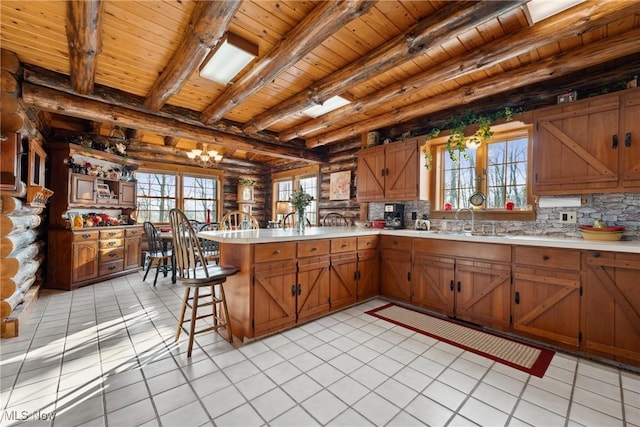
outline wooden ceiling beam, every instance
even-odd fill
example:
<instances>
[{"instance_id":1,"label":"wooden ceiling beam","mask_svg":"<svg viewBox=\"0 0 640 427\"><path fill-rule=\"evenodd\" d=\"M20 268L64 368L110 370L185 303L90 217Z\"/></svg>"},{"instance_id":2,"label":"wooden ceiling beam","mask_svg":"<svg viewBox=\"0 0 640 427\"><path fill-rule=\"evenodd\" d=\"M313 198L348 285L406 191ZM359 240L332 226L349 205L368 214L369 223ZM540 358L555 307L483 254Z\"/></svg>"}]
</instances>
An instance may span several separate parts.
<instances>
[{"instance_id":1,"label":"wooden ceiling beam","mask_svg":"<svg viewBox=\"0 0 640 427\"><path fill-rule=\"evenodd\" d=\"M241 0L228 0L226 1L204 1L198 2L191 17L188 29L184 34L178 46L168 64L150 89L144 102L145 107L153 111L160 110L167 100L181 89L185 82L206 56L209 50L215 46L226 31L231 20L241 4Z\"/></svg>"},{"instance_id":2,"label":"wooden ceiling beam","mask_svg":"<svg viewBox=\"0 0 640 427\"><path fill-rule=\"evenodd\" d=\"M493 95L565 75L592 66L639 52L640 46L637 41L640 37L640 29L635 29L625 33L599 41L511 71L506 72L434 97L424 99L407 106L399 108L389 113L384 114L322 134L307 140L306 144L308 148L313 148L334 142L357 136L365 132L412 119L445 109L462 105ZM615 45L615 49L610 48Z\"/></svg>"},{"instance_id":3,"label":"wooden ceiling beam","mask_svg":"<svg viewBox=\"0 0 640 427\"><path fill-rule=\"evenodd\" d=\"M340 1L322 2L294 28L291 32L234 84L229 86L215 101L205 108L201 115L201 121L206 124L210 124L222 119L224 115L268 84L281 73L287 70L335 32L342 28L345 24L367 12L374 5L374 0L342 0Z\"/></svg>"},{"instance_id":4,"label":"wooden ceiling beam","mask_svg":"<svg viewBox=\"0 0 640 427\"><path fill-rule=\"evenodd\" d=\"M165 146L172 147L176 147L180 139L172 136L165 136L163 141Z\"/></svg>"},{"instance_id":5,"label":"wooden ceiling beam","mask_svg":"<svg viewBox=\"0 0 640 427\"><path fill-rule=\"evenodd\" d=\"M424 18L411 28L343 68L313 84L285 101L253 118L242 130L249 134L262 130L275 123L310 106L321 104L333 96L343 94L351 88L419 56L435 46L439 46L461 35L469 29L485 23L521 5L524 0L506 2L484 1L480 3L472 2L451 2L434 13ZM290 140L296 136L284 138L281 136L281 140Z\"/></svg>"},{"instance_id":6,"label":"wooden ceiling beam","mask_svg":"<svg viewBox=\"0 0 640 427\"><path fill-rule=\"evenodd\" d=\"M427 88L431 85L440 85L476 72L486 70L500 63L543 47L566 38L582 34L587 31L602 27L617 20L640 12L640 3L626 3L627 7L622 8L618 0L605 0L598 3L586 2L561 14L545 20L532 27L525 27L507 36L487 43L478 48L447 60L431 68L362 98L356 101L321 116L292 127L280 133L280 141L289 141L295 138L303 138L308 135L331 127L348 117L382 104L392 103L405 98L410 91Z\"/></svg>"},{"instance_id":7,"label":"wooden ceiling beam","mask_svg":"<svg viewBox=\"0 0 640 427\"><path fill-rule=\"evenodd\" d=\"M412 90L422 90L433 85L441 85L479 71L486 70L500 63L563 39L605 26L617 20L640 12L640 3L626 3L627 7L621 7L620 2L615 0L609 0L598 3L586 2L564 13L539 23L533 27L526 27L512 34L490 42L476 49L445 61L431 68L324 115L316 119L312 119L281 132L280 139L286 141L296 138L302 138L307 135L329 128L349 117L377 106L396 102L405 98Z\"/></svg>"},{"instance_id":8,"label":"wooden ceiling beam","mask_svg":"<svg viewBox=\"0 0 640 427\"><path fill-rule=\"evenodd\" d=\"M102 20L103 0L69 0L67 4L66 31L69 51L70 69L70 77L72 86L77 93L84 94L92 93L94 87L97 62L97 57L102 51Z\"/></svg>"},{"instance_id":9,"label":"wooden ceiling beam","mask_svg":"<svg viewBox=\"0 0 640 427\"><path fill-rule=\"evenodd\" d=\"M133 127L162 135L215 144L224 147L235 148L257 153L272 157L278 157L293 160L303 160L309 163L322 163L326 159L318 153L309 150L264 143L249 139L214 131L203 127L188 125L177 120L156 116L156 115L109 104L104 102L85 98L53 89L37 86L25 81L22 88L22 95L25 103L44 110L81 118L119 125L123 127Z\"/></svg>"}]
</instances>

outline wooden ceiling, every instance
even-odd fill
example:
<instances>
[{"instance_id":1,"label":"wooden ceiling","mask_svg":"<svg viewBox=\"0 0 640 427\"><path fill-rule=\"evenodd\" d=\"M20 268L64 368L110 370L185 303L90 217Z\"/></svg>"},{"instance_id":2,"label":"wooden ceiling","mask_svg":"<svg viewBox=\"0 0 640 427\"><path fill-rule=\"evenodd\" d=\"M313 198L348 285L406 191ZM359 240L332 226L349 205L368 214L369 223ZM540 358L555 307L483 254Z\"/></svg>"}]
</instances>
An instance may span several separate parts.
<instances>
[{"instance_id":1,"label":"wooden ceiling","mask_svg":"<svg viewBox=\"0 0 640 427\"><path fill-rule=\"evenodd\" d=\"M323 161L326 147L373 130L397 128L403 123L425 124L439 112L454 109L464 112L477 101L519 90L522 107L527 105L526 89L554 79L637 56L640 51L640 1L588 1L530 27L523 6L526 0L504 1L302 1L235 0L198 2L190 0L158 1L59 1L1 0L1 48L15 53L24 65L23 102L44 112L51 128L76 130L90 126L105 134L116 124L126 127L135 147L171 145L186 150L203 141L212 144L228 158L275 164L300 159L311 162ZM259 45L259 57L227 86L199 77L198 68L203 58L227 31ZM313 120L301 113L303 109L339 94L353 101L347 106Z\"/></svg>"}]
</instances>

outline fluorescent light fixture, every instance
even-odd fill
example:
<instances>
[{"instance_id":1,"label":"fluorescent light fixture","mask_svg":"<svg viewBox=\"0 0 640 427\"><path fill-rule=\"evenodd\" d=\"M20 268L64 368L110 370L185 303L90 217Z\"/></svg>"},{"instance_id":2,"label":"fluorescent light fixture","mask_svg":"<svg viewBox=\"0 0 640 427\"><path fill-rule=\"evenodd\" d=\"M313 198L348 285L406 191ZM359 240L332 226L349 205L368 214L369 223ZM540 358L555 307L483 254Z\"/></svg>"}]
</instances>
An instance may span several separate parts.
<instances>
[{"instance_id":1,"label":"fluorescent light fixture","mask_svg":"<svg viewBox=\"0 0 640 427\"><path fill-rule=\"evenodd\" d=\"M303 110L303 114L313 118L316 118L322 115L339 108L350 103L350 101L342 97L338 96L331 97L322 104L313 106Z\"/></svg>"},{"instance_id":2,"label":"fluorescent light fixture","mask_svg":"<svg viewBox=\"0 0 640 427\"><path fill-rule=\"evenodd\" d=\"M534 24L566 10L585 1L586 0L530 0L525 6L525 13L530 25L534 25Z\"/></svg>"},{"instance_id":3,"label":"fluorescent light fixture","mask_svg":"<svg viewBox=\"0 0 640 427\"><path fill-rule=\"evenodd\" d=\"M226 85L255 58L258 56L258 46L242 38L231 33L226 33L216 46L207 56L201 65L200 70L200 76Z\"/></svg>"}]
</instances>

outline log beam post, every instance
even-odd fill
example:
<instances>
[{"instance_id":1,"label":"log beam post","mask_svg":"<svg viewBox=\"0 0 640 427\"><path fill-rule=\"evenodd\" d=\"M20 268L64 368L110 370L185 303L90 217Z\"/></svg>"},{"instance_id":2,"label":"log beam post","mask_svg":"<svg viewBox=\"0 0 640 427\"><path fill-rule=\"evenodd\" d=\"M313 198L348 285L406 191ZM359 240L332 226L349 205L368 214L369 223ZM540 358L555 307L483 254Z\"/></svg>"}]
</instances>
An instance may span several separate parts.
<instances>
[{"instance_id":1,"label":"log beam post","mask_svg":"<svg viewBox=\"0 0 640 427\"><path fill-rule=\"evenodd\" d=\"M76 93L87 94L92 92L94 87L97 56L101 51L102 47L101 39L102 35L102 18L103 0L69 0L67 4L67 15L66 28L69 50L71 83Z\"/></svg>"}]
</instances>

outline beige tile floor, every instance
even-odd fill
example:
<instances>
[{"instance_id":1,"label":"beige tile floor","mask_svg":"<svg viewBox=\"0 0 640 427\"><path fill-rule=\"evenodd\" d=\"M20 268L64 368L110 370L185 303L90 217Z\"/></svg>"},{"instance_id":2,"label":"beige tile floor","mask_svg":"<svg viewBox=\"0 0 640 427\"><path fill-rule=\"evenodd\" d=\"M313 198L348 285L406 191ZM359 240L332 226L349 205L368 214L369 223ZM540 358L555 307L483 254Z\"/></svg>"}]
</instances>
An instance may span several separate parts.
<instances>
[{"instance_id":1,"label":"beige tile floor","mask_svg":"<svg viewBox=\"0 0 640 427\"><path fill-rule=\"evenodd\" d=\"M19 337L2 341L0 363L1 385L0 425L53 426L235 426L416 426L525 425L548 426L640 426L640 375L557 352L544 378L540 379L363 313L386 302L372 300L276 335L235 348L216 334L198 335L191 360L186 358L186 335L175 345L173 338L181 295L180 286L160 277L156 288L141 281L142 275L137 273L70 292L44 291Z\"/></svg>"}]
</instances>

